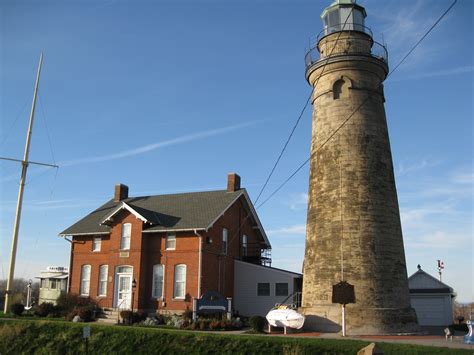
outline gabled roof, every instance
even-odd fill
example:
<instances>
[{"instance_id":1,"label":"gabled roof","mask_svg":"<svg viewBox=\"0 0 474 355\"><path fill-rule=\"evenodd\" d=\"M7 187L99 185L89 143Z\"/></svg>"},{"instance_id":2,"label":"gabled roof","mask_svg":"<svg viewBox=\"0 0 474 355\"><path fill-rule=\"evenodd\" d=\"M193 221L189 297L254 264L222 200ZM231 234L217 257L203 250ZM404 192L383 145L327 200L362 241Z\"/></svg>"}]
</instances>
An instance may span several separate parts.
<instances>
[{"instance_id":1,"label":"gabled roof","mask_svg":"<svg viewBox=\"0 0 474 355\"><path fill-rule=\"evenodd\" d=\"M410 293L453 293L453 289L451 287L437 279L423 270L419 267L418 271L411 275L408 279Z\"/></svg>"},{"instance_id":2,"label":"gabled roof","mask_svg":"<svg viewBox=\"0 0 474 355\"><path fill-rule=\"evenodd\" d=\"M270 244L246 191L242 189L234 192L228 192L224 190L161 195L136 197L129 198L119 201L110 200L100 207L60 233L59 236L76 235L88 235L109 234L111 229L109 225L116 214L123 210L127 210L138 218L145 222L143 228L143 233L174 231L197 230L208 230L242 195L246 200L254 220L266 244L270 247Z\"/></svg>"}]
</instances>

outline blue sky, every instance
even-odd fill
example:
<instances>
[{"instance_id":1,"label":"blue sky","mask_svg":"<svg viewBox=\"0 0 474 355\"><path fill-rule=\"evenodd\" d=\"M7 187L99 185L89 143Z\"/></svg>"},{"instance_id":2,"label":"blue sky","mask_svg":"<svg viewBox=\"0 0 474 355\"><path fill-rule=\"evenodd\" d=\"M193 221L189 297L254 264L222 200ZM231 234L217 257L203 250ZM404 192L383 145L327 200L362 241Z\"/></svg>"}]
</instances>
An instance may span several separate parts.
<instances>
[{"instance_id":1,"label":"blue sky","mask_svg":"<svg viewBox=\"0 0 474 355\"><path fill-rule=\"evenodd\" d=\"M321 31L320 13L331 1L246 1L6 1L0 4L1 38L0 49L0 156L22 158L37 61L42 49L45 55L30 156L30 160L59 163L59 171L30 166L26 189L15 276L31 277L48 265L68 265L69 245L56 235L112 196L114 183L127 183L131 195L156 194L225 188L227 172L235 171L242 176L242 184L255 199L311 89L304 79L304 56L310 38ZM443 280L454 288L460 301L473 301L473 142L473 3L469 0L459 0L457 5L385 84L386 107L400 206L409 275L416 271L417 264L436 277L436 259L445 260ZM273 266L301 271L303 254L309 167L305 167L291 182L258 211L273 245ZM371 27L376 39L387 43L392 68L451 3L444 0L394 1L359 0L368 12L367 25ZM1 200L0 239L0 277L6 278L20 169L17 163L0 161ZM306 112L286 153L262 198L266 198L310 153L311 109Z\"/></svg>"}]
</instances>

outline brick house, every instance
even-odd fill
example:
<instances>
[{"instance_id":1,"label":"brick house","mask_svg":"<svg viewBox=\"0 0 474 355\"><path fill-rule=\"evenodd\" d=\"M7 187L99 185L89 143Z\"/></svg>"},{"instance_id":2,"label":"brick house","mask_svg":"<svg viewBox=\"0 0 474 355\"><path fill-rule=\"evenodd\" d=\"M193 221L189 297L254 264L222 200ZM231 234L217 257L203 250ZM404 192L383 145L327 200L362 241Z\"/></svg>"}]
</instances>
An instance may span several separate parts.
<instances>
[{"instance_id":1,"label":"brick house","mask_svg":"<svg viewBox=\"0 0 474 355\"><path fill-rule=\"evenodd\" d=\"M71 243L69 292L97 299L100 306L107 308L139 309L150 311L181 311L192 308L192 298L198 298L207 290L218 291L226 297L234 297L234 260L269 266L271 259L265 255L271 250L271 246L248 195L245 189L240 189L240 177L233 173L228 175L227 190L135 197L128 197L128 186L120 184L115 185L115 197L59 234Z\"/></svg>"}]
</instances>

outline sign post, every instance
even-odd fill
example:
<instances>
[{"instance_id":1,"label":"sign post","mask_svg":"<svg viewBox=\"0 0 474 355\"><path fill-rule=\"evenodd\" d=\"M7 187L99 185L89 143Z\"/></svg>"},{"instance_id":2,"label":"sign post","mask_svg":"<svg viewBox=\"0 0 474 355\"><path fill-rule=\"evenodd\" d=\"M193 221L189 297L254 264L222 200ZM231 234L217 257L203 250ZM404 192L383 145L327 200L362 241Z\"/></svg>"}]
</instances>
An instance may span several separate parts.
<instances>
[{"instance_id":1,"label":"sign post","mask_svg":"<svg viewBox=\"0 0 474 355\"><path fill-rule=\"evenodd\" d=\"M90 336L91 331L91 327L90 326L86 326L84 327L83 328L83 336L85 343L85 354L88 354L88 340Z\"/></svg>"},{"instance_id":2,"label":"sign post","mask_svg":"<svg viewBox=\"0 0 474 355\"><path fill-rule=\"evenodd\" d=\"M346 335L346 329L345 308L346 304L352 303L356 303L355 296L354 286L345 281L342 281L337 284L333 285L332 303L337 303L341 304L342 308L341 312L342 316L342 336L345 337Z\"/></svg>"}]
</instances>

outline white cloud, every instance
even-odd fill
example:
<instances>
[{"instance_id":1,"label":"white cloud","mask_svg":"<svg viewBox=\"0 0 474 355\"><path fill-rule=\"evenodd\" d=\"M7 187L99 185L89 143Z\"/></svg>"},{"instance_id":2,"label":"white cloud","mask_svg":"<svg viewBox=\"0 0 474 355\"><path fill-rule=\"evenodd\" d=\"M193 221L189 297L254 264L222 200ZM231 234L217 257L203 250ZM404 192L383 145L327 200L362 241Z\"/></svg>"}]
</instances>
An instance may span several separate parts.
<instances>
[{"instance_id":1,"label":"white cloud","mask_svg":"<svg viewBox=\"0 0 474 355\"><path fill-rule=\"evenodd\" d=\"M294 211L297 211L302 210L307 208L308 200L308 193L297 193L299 194L294 194L290 197L289 204L289 208Z\"/></svg>"},{"instance_id":2,"label":"white cloud","mask_svg":"<svg viewBox=\"0 0 474 355\"><path fill-rule=\"evenodd\" d=\"M223 134L257 124L262 121L258 120L236 125L194 133L159 142L149 144L135 148L111 154L70 160L57 163L61 168L78 165L94 163L107 161L125 158L142 154L162 148L187 143L193 141ZM6 176L4 176L0 181L3 182L18 179L18 173ZM42 167L37 169L36 174L37 175L43 173L47 170L51 170L51 168ZM30 173L29 176L35 175Z\"/></svg>"},{"instance_id":3,"label":"white cloud","mask_svg":"<svg viewBox=\"0 0 474 355\"><path fill-rule=\"evenodd\" d=\"M425 252L430 249L442 250L449 249L456 249L470 247L472 244L472 238L469 232L464 233L443 231L439 230L432 233L425 234L414 238L406 238L406 245L408 248L415 249L421 248Z\"/></svg>"},{"instance_id":4,"label":"white cloud","mask_svg":"<svg viewBox=\"0 0 474 355\"><path fill-rule=\"evenodd\" d=\"M306 225L304 224L297 224L299 225L295 225L288 227L284 227L267 231L268 236L285 235L302 235L304 236L306 232Z\"/></svg>"},{"instance_id":5,"label":"white cloud","mask_svg":"<svg viewBox=\"0 0 474 355\"><path fill-rule=\"evenodd\" d=\"M441 70L430 72L411 75L405 76L397 77L392 81L398 81L418 79L436 77L443 76L447 76L466 73L470 73L470 72L474 71L474 66L462 66L464 67L460 67L446 70Z\"/></svg>"},{"instance_id":6,"label":"white cloud","mask_svg":"<svg viewBox=\"0 0 474 355\"><path fill-rule=\"evenodd\" d=\"M186 143L192 141L223 134L239 129L254 125L261 121L253 121L245 123L216 129L208 130L186 135L163 141L150 144L127 150L112 154L71 160L57 163L62 167L107 161L124 158L141 154L156 150L160 148Z\"/></svg>"},{"instance_id":7,"label":"white cloud","mask_svg":"<svg viewBox=\"0 0 474 355\"><path fill-rule=\"evenodd\" d=\"M474 174L471 170L470 172L462 172L454 173L452 176L452 180L454 183L461 184L474 184Z\"/></svg>"},{"instance_id":8,"label":"white cloud","mask_svg":"<svg viewBox=\"0 0 474 355\"><path fill-rule=\"evenodd\" d=\"M398 164L397 175L405 175L421 170L437 166L442 162L438 161L433 161L427 158L425 158L417 162L411 163L407 163L406 161L402 161Z\"/></svg>"}]
</instances>

